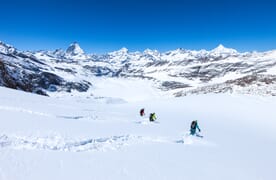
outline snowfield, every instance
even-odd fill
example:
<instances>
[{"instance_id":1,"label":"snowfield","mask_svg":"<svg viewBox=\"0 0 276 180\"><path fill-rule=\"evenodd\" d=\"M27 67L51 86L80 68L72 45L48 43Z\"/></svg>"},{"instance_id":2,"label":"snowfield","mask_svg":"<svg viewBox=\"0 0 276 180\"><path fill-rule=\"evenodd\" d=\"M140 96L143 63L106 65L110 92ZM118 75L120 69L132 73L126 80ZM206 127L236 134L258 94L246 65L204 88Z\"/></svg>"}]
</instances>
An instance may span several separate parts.
<instances>
[{"instance_id":1,"label":"snowfield","mask_svg":"<svg viewBox=\"0 0 276 180\"><path fill-rule=\"evenodd\" d=\"M141 85L122 81L119 83L109 82L106 90L100 82L96 83L94 96L67 96L46 97L0 87L0 180L74 180L78 179L87 180L154 180L185 180L275 180L276 146L276 97L266 97L224 94L214 94L191 96L176 98L166 98L163 94L147 86L143 91ZM187 136L191 122L194 118L198 120L203 138ZM157 122L152 123L148 121L149 112L156 112ZM146 117L141 118L138 111L145 107ZM121 90L127 88L127 93Z\"/></svg>"}]
</instances>

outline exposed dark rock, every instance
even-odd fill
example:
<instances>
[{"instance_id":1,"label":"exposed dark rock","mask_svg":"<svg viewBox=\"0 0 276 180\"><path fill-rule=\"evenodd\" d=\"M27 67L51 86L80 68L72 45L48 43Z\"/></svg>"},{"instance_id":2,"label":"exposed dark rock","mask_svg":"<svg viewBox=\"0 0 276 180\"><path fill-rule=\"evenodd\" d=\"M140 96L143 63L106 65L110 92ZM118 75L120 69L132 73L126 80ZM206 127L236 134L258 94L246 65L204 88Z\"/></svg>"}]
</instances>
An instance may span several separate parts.
<instances>
[{"instance_id":1,"label":"exposed dark rock","mask_svg":"<svg viewBox=\"0 0 276 180\"><path fill-rule=\"evenodd\" d=\"M74 73L75 75L76 71L72 70L73 69L65 68L55 67L55 69L64 71L65 72L72 73L73 74Z\"/></svg>"},{"instance_id":2,"label":"exposed dark rock","mask_svg":"<svg viewBox=\"0 0 276 180\"><path fill-rule=\"evenodd\" d=\"M274 96L276 93L272 90L268 88L270 85L274 85L275 88L276 84L276 76L274 75L269 75L253 74L255 75L250 75L240 78L233 80L229 80L224 83L222 83L211 85L201 87L190 90L184 91L183 90L173 94L177 97L185 96L191 94L197 94L218 93L224 93L228 92L232 93L235 89L235 85L236 86L244 88L249 88L246 90L242 90L245 92L243 93L251 94L253 93L251 89L250 87L255 85L255 87L259 88L254 93L264 95L269 95Z\"/></svg>"},{"instance_id":3,"label":"exposed dark rock","mask_svg":"<svg viewBox=\"0 0 276 180\"><path fill-rule=\"evenodd\" d=\"M71 92L72 90L76 90L80 92L86 92L89 88L91 84L92 83L86 82L85 81L81 83L77 82L68 82L65 84L65 88L67 92Z\"/></svg>"},{"instance_id":4,"label":"exposed dark rock","mask_svg":"<svg viewBox=\"0 0 276 180\"><path fill-rule=\"evenodd\" d=\"M188 85L180 82L170 81L166 81L161 84L161 89L166 91L176 89L184 88L191 87Z\"/></svg>"},{"instance_id":5,"label":"exposed dark rock","mask_svg":"<svg viewBox=\"0 0 276 180\"><path fill-rule=\"evenodd\" d=\"M50 86L51 85L55 85L59 86L63 84L64 80L60 77L54 74L47 72L42 72L36 75L35 76L33 80L33 82L39 86L40 87L44 89L48 89Z\"/></svg>"},{"instance_id":6,"label":"exposed dark rock","mask_svg":"<svg viewBox=\"0 0 276 180\"><path fill-rule=\"evenodd\" d=\"M87 65L83 67L88 70L96 76L105 76L109 75L112 76L114 72L110 69L106 67L96 66L90 66Z\"/></svg>"},{"instance_id":7,"label":"exposed dark rock","mask_svg":"<svg viewBox=\"0 0 276 180\"><path fill-rule=\"evenodd\" d=\"M268 75L261 75L253 74L255 75L251 75L240 78L239 79L226 81L227 84L234 84L242 87L246 87L246 86L254 84L261 83L269 84L276 83L276 76Z\"/></svg>"}]
</instances>

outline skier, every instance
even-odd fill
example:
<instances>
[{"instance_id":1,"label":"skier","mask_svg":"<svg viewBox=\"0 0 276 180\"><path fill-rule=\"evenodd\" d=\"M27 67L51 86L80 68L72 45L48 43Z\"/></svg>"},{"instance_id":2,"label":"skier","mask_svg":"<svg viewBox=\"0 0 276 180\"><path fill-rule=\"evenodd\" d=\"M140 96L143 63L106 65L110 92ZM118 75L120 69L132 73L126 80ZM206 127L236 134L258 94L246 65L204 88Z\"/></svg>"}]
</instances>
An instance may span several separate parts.
<instances>
[{"instance_id":1,"label":"skier","mask_svg":"<svg viewBox=\"0 0 276 180\"><path fill-rule=\"evenodd\" d=\"M197 120L194 120L194 122L193 120L191 124L190 135L195 135L201 137L200 135L196 133L196 130L197 128L200 133L201 131L198 125Z\"/></svg>"},{"instance_id":2,"label":"skier","mask_svg":"<svg viewBox=\"0 0 276 180\"><path fill-rule=\"evenodd\" d=\"M151 120L151 122L156 120L157 118L156 119L156 114L154 113L150 113L149 120L150 122Z\"/></svg>"},{"instance_id":3,"label":"skier","mask_svg":"<svg viewBox=\"0 0 276 180\"><path fill-rule=\"evenodd\" d=\"M143 107L140 111L140 116L144 116L145 114L144 108Z\"/></svg>"}]
</instances>

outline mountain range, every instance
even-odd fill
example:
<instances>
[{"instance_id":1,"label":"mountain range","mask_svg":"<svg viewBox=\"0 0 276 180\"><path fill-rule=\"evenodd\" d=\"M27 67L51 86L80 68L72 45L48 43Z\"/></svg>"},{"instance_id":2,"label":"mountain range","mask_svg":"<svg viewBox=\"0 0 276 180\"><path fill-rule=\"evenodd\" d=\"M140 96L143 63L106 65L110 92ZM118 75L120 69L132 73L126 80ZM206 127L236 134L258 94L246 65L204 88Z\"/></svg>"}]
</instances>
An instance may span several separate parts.
<instances>
[{"instance_id":1,"label":"mountain range","mask_svg":"<svg viewBox=\"0 0 276 180\"><path fill-rule=\"evenodd\" d=\"M88 54L83 51L78 43L74 42L66 50L58 49L54 51L21 51L10 45L0 42L0 86L12 88L43 95L51 95L51 93L66 93L70 94L72 91L83 92L87 92L90 88L94 86L93 78L131 79L132 80L141 79L152 82L153 87L157 88L171 96L179 97L194 94L219 93L230 93L253 94L268 96L276 96L276 50L264 52L245 52L241 53L233 49L225 47L221 45L211 51L203 50L196 51L194 50L178 49L161 53L156 50L147 49L142 52L130 52L126 47L116 51L104 54Z\"/></svg>"}]
</instances>

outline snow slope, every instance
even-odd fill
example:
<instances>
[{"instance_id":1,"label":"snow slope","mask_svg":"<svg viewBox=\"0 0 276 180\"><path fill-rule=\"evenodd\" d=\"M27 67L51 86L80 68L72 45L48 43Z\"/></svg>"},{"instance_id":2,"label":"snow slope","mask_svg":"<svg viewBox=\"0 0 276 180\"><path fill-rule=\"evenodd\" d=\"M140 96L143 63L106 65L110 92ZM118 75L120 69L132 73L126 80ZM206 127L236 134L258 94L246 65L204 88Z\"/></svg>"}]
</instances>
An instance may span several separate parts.
<instances>
[{"instance_id":1,"label":"snow slope","mask_svg":"<svg viewBox=\"0 0 276 180\"><path fill-rule=\"evenodd\" d=\"M274 108L276 104L275 97L235 96L228 94L215 94L192 96L177 98L151 98L150 94L154 91L144 91L146 98L142 101L134 101L132 96L125 95L120 86L114 86L110 84L113 93L102 92L105 97L97 98L86 98L79 96L67 97L45 97L4 88L0 88L0 180L49 180L62 179L103 180L156 179L160 180L165 179L181 180L185 179L206 180L275 180L274 172L276 159L275 153L276 147L276 117ZM192 119L198 119L204 139L186 136L190 123ZM151 112L156 112L158 119L157 123L149 123L147 117L143 118L139 117L139 110L143 106L146 111L146 117ZM133 95L140 93L138 88L121 80L122 86L127 86Z\"/></svg>"}]
</instances>

